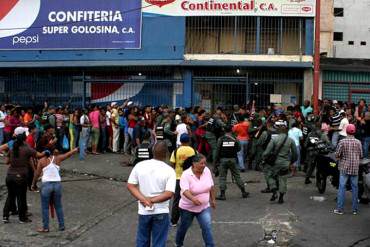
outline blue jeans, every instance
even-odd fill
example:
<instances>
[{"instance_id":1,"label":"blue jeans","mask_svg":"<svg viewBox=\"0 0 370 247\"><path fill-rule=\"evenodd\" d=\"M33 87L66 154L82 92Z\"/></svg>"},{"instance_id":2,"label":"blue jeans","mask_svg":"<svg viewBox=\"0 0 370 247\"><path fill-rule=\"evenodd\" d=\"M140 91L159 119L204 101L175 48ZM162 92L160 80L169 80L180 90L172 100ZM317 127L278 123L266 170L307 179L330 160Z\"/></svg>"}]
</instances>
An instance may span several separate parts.
<instances>
[{"instance_id":1,"label":"blue jeans","mask_svg":"<svg viewBox=\"0 0 370 247\"><path fill-rule=\"evenodd\" d=\"M351 182L352 194L352 210L354 211L358 211L358 176L356 175L349 175L342 172L340 174L340 181L337 199L337 209L343 211L345 199L346 185L349 178Z\"/></svg>"},{"instance_id":2,"label":"blue jeans","mask_svg":"<svg viewBox=\"0 0 370 247\"><path fill-rule=\"evenodd\" d=\"M333 132L332 137L332 143L333 147L336 147L338 143L339 136L339 132L338 131L334 131L336 132Z\"/></svg>"},{"instance_id":3,"label":"blue jeans","mask_svg":"<svg viewBox=\"0 0 370 247\"><path fill-rule=\"evenodd\" d=\"M301 154L301 150L299 144L297 147L296 145L297 153L297 160L294 164L294 167L299 168L300 166Z\"/></svg>"},{"instance_id":4,"label":"blue jeans","mask_svg":"<svg viewBox=\"0 0 370 247\"><path fill-rule=\"evenodd\" d=\"M49 229L49 205L51 198L53 201L54 205L59 224L59 229L64 229L64 218L61 199L62 195L62 189L61 182L44 182L41 187L41 191L40 193L41 197L42 211L43 229Z\"/></svg>"},{"instance_id":5,"label":"blue jeans","mask_svg":"<svg viewBox=\"0 0 370 247\"><path fill-rule=\"evenodd\" d=\"M90 133L90 129L88 128L82 128L82 131L80 132L79 145L79 158L80 160L84 160L86 156L86 152L88 144Z\"/></svg>"},{"instance_id":6,"label":"blue jeans","mask_svg":"<svg viewBox=\"0 0 370 247\"><path fill-rule=\"evenodd\" d=\"M169 228L170 223L169 222L169 214L157 214L153 215L139 215L139 220L137 232L136 247L150 247L151 238L152 240L152 247L162 247L166 246L166 244Z\"/></svg>"},{"instance_id":7,"label":"blue jeans","mask_svg":"<svg viewBox=\"0 0 370 247\"><path fill-rule=\"evenodd\" d=\"M245 166L244 161L247 154L248 145L248 141L239 141L240 143L241 148L239 152L237 154L238 159L239 169L245 169Z\"/></svg>"},{"instance_id":8,"label":"blue jeans","mask_svg":"<svg viewBox=\"0 0 370 247\"><path fill-rule=\"evenodd\" d=\"M368 158L369 151L370 141L370 137L365 137L364 139L363 150L363 154L364 156L362 157L367 158Z\"/></svg>"},{"instance_id":9,"label":"blue jeans","mask_svg":"<svg viewBox=\"0 0 370 247\"><path fill-rule=\"evenodd\" d=\"M214 243L212 234L211 221L211 210L212 209L208 208L200 212L201 213L196 213L181 209L180 210L180 224L178 227L176 237L176 246L179 246L177 247L183 246L183 244L187 230L191 225L194 217L196 217L200 226L202 230L202 237L206 247L211 247L215 246Z\"/></svg>"}]
</instances>

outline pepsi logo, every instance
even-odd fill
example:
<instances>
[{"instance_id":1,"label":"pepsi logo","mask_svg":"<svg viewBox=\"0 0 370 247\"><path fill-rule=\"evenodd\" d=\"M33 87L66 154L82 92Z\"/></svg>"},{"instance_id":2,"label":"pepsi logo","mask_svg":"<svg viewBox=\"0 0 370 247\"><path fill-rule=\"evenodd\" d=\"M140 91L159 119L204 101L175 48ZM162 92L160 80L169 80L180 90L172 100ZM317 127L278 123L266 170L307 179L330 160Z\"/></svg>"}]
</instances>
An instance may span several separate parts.
<instances>
[{"instance_id":1,"label":"pepsi logo","mask_svg":"<svg viewBox=\"0 0 370 247\"><path fill-rule=\"evenodd\" d=\"M41 0L1 0L0 11L0 38L12 36L19 34L30 28L37 18L40 10Z\"/></svg>"},{"instance_id":2,"label":"pepsi logo","mask_svg":"<svg viewBox=\"0 0 370 247\"><path fill-rule=\"evenodd\" d=\"M157 6L162 7L164 6L172 3L176 1L174 0L144 0L148 3L152 5L156 5Z\"/></svg>"},{"instance_id":3,"label":"pepsi logo","mask_svg":"<svg viewBox=\"0 0 370 247\"><path fill-rule=\"evenodd\" d=\"M308 6L304 6L303 8L302 6L302 11L305 12L311 12L312 11L312 7Z\"/></svg>"}]
</instances>

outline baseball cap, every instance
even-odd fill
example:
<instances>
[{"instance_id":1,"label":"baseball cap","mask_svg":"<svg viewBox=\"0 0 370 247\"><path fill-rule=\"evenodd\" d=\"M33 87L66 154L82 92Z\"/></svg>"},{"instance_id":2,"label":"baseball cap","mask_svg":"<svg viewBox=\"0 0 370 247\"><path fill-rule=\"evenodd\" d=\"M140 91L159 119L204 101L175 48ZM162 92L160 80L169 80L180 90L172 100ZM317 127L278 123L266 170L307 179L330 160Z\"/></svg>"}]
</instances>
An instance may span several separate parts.
<instances>
[{"instance_id":1,"label":"baseball cap","mask_svg":"<svg viewBox=\"0 0 370 247\"><path fill-rule=\"evenodd\" d=\"M14 135L17 136L23 134L25 134L27 137L29 134L28 128L24 127L17 127L14 131Z\"/></svg>"},{"instance_id":2,"label":"baseball cap","mask_svg":"<svg viewBox=\"0 0 370 247\"><path fill-rule=\"evenodd\" d=\"M347 134L354 135L356 132L356 126L352 124L349 124L346 129Z\"/></svg>"},{"instance_id":3,"label":"baseball cap","mask_svg":"<svg viewBox=\"0 0 370 247\"><path fill-rule=\"evenodd\" d=\"M181 143L186 143L190 142L190 138L188 134L184 133L182 135L181 133L180 140Z\"/></svg>"},{"instance_id":4,"label":"baseball cap","mask_svg":"<svg viewBox=\"0 0 370 247\"><path fill-rule=\"evenodd\" d=\"M275 128L280 128L287 127L287 122L283 120L279 120L275 122L274 127Z\"/></svg>"},{"instance_id":5,"label":"baseball cap","mask_svg":"<svg viewBox=\"0 0 370 247\"><path fill-rule=\"evenodd\" d=\"M117 105L117 102L112 102L111 104L111 108L112 107Z\"/></svg>"}]
</instances>

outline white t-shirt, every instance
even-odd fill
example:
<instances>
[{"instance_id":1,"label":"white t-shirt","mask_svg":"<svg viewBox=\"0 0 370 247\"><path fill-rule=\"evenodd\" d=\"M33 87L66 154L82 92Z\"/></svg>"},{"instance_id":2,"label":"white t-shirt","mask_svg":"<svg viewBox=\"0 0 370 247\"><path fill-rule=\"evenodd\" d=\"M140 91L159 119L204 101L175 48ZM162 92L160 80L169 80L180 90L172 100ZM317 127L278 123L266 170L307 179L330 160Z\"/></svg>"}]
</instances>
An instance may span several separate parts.
<instances>
[{"instance_id":1,"label":"white t-shirt","mask_svg":"<svg viewBox=\"0 0 370 247\"><path fill-rule=\"evenodd\" d=\"M339 131L340 129L339 135L346 136L347 136L346 129L349 124L349 122L347 118L346 117L342 119L339 126Z\"/></svg>"},{"instance_id":2,"label":"white t-shirt","mask_svg":"<svg viewBox=\"0 0 370 247\"><path fill-rule=\"evenodd\" d=\"M150 159L152 160L147 160L137 163L133 169L128 179L128 183L137 185L141 193L146 197L152 197L157 196L161 194L166 191L175 192L176 182L176 175L174 169L164 162L154 159ZM138 215L151 215L156 214L169 213L169 200L161 203L154 203L154 210L146 210L144 206L138 201Z\"/></svg>"},{"instance_id":3,"label":"white t-shirt","mask_svg":"<svg viewBox=\"0 0 370 247\"><path fill-rule=\"evenodd\" d=\"M4 122L6 115L4 112L0 111L0 120L1 120L0 124L0 128L4 128L5 126Z\"/></svg>"},{"instance_id":4,"label":"white t-shirt","mask_svg":"<svg viewBox=\"0 0 370 247\"><path fill-rule=\"evenodd\" d=\"M81 125L88 124L89 124L90 120L89 122L89 119L87 115L82 115L80 118L80 123Z\"/></svg>"},{"instance_id":5,"label":"white t-shirt","mask_svg":"<svg viewBox=\"0 0 370 247\"><path fill-rule=\"evenodd\" d=\"M294 127L295 128L290 129L288 133L288 136L293 140L294 140L296 146L300 146L300 138L304 137L303 136L303 135L302 131L298 128Z\"/></svg>"},{"instance_id":6,"label":"white t-shirt","mask_svg":"<svg viewBox=\"0 0 370 247\"><path fill-rule=\"evenodd\" d=\"M176 143L178 147L179 146L181 145L180 139L181 135L185 133L187 134L188 132L187 125L183 123L179 123L181 124L178 124L176 128L177 135L177 139Z\"/></svg>"},{"instance_id":7,"label":"white t-shirt","mask_svg":"<svg viewBox=\"0 0 370 247\"><path fill-rule=\"evenodd\" d=\"M106 125L109 126L112 124L110 122L111 116L112 115L110 111L106 111Z\"/></svg>"}]
</instances>

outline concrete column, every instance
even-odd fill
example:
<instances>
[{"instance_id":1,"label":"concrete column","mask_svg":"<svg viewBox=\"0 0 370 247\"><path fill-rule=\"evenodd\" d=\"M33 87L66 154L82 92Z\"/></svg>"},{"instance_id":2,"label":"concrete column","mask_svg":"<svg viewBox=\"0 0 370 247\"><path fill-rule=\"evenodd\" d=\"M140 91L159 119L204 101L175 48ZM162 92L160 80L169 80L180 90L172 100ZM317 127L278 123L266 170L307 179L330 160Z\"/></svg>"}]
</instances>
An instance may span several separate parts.
<instances>
[{"instance_id":1,"label":"concrete column","mask_svg":"<svg viewBox=\"0 0 370 247\"><path fill-rule=\"evenodd\" d=\"M319 99L323 99L323 72L321 69L320 73L319 88Z\"/></svg>"},{"instance_id":2,"label":"concrete column","mask_svg":"<svg viewBox=\"0 0 370 247\"><path fill-rule=\"evenodd\" d=\"M259 54L261 53L260 49L261 33L261 17L258 16L257 18L256 27L256 49L255 53L258 54Z\"/></svg>"},{"instance_id":3,"label":"concrete column","mask_svg":"<svg viewBox=\"0 0 370 247\"><path fill-rule=\"evenodd\" d=\"M311 100L313 93L313 71L310 67L310 69L306 69L304 72L304 77L303 94L303 101L306 100Z\"/></svg>"},{"instance_id":4,"label":"concrete column","mask_svg":"<svg viewBox=\"0 0 370 247\"><path fill-rule=\"evenodd\" d=\"M185 70L183 73L183 82L184 80L183 89L183 101L184 107L190 107L192 104L192 95L193 91L192 84L193 86L192 79L192 71L190 70Z\"/></svg>"},{"instance_id":5,"label":"concrete column","mask_svg":"<svg viewBox=\"0 0 370 247\"><path fill-rule=\"evenodd\" d=\"M313 55L314 34L314 26L313 19L311 18L307 18L305 21L306 31L305 44L306 46L305 51L305 55Z\"/></svg>"}]
</instances>

